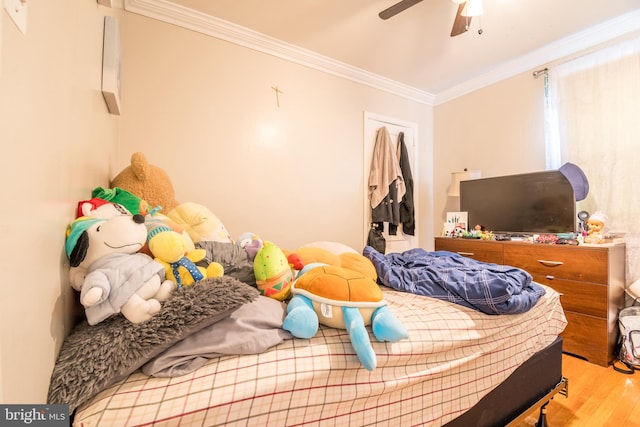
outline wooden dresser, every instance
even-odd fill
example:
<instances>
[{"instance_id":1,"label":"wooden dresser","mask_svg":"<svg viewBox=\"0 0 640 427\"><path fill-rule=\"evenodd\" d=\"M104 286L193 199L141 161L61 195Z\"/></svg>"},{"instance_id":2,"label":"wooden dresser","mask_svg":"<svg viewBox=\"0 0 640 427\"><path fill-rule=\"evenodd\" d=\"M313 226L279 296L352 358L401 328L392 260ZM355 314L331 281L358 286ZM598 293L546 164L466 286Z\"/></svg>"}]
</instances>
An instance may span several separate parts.
<instances>
[{"instance_id":1,"label":"wooden dresser","mask_svg":"<svg viewBox=\"0 0 640 427\"><path fill-rule=\"evenodd\" d=\"M489 241L449 238L435 238L435 249L455 252L481 261L514 266L527 270L536 282L549 286L562 294L561 300L568 322L566 329L562 334L564 351L583 358L598 365L607 366L614 358L614 350L618 334L617 316L620 309L624 307L625 259L625 244L580 246L536 244L510 241Z\"/></svg>"}]
</instances>

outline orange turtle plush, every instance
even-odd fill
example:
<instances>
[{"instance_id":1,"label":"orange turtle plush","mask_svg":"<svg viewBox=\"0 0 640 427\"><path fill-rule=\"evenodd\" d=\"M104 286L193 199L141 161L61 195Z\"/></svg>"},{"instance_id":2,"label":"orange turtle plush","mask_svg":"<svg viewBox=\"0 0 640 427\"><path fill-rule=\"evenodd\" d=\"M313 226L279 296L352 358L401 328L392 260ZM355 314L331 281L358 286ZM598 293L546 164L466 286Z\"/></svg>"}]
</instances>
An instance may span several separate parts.
<instances>
[{"instance_id":1,"label":"orange turtle plush","mask_svg":"<svg viewBox=\"0 0 640 427\"><path fill-rule=\"evenodd\" d=\"M376 354L371 345L366 326L371 325L372 332L378 341L394 342L409 337L406 329L388 308L382 292L375 280L363 273L342 267L315 263L311 263L302 269L291 287L292 298L287 307L287 313L282 327L298 338L311 338L318 332L319 324L347 330L358 359L367 370L374 370L377 365Z\"/></svg>"},{"instance_id":2,"label":"orange turtle plush","mask_svg":"<svg viewBox=\"0 0 640 427\"><path fill-rule=\"evenodd\" d=\"M353 250L341 250L338 254L330 250L319 246L304 246L292 251L285 251L287 257L295 258L298 266L305 266L314 263L319 263L341 267L361 273L375 282L377 279L377 273L375 267L371 261L367 258Z\"/></svg>"}]
</instances>

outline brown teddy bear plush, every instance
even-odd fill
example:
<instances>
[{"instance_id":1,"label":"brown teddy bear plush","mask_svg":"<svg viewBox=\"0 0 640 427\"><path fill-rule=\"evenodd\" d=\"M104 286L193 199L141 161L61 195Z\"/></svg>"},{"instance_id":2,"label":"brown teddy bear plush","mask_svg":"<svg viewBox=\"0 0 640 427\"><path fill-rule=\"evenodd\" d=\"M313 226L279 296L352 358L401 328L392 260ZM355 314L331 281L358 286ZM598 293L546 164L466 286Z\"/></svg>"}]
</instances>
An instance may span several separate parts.
<instances>
[{"instance_id":1,"label":"brown teddy bear plush","mask_svg":"<svg viewBox=\"0 0 640 427\"><path fill-rule=\"evenodd\" d=\"M175 192L168 174L160 167L150 164L141 152L137 152L131 155L131 164L125 168L114 178L110 184L111 188L121 188L139 197L147 202L151 208L161 207L163 213L167 213L174 209L178 204L175 198Z\"/></svg>"}]
</instances>

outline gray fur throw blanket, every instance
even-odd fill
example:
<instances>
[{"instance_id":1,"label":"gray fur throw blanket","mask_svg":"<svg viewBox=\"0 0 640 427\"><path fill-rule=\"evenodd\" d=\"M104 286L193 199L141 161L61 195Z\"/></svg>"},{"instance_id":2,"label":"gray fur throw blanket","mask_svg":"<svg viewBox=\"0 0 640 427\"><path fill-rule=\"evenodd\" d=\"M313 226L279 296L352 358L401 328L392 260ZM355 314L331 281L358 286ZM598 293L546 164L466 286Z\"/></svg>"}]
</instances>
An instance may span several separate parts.
<instances>
[{"instance_id":1,"label":"gray fur throw blanket","mask_svg":"<svg viewBox=\"0 0 640 427\"><path fill-rule=\"evenodd\" d=\"M184 338L227 317L237 308L258 298L259 292L254 288L229 276L209 278L190 286L176 290L170 299L164 303L160 312L147 321L139 324L133 324L118 314L92 326L85 321L78 325L74 331L63 343L52 374L47 400L49 404L67 404L71 414L81 404L104 389L127 377L148 361Z\"/></svg>"}]
</instances>

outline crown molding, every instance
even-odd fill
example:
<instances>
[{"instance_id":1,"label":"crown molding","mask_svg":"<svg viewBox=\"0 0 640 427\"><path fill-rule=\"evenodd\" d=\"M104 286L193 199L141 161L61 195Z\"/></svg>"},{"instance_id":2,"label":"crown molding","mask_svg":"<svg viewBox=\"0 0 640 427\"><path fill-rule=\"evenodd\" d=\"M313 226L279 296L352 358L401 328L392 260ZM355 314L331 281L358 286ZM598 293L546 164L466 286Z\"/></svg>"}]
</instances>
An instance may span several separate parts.
<instances>
[{"instance_id":1,"label":"crown molding","mask_svg":"<svg viewBox=\"0 0 640 427\"><path fill-rule=\"evenodd\" d=\"M343 78L417 102L432 106L439 105L500 81L531 70L589 50L597 46L640 30L640 9L615 18L544 46L518 58L501 64L483 74L445 90L436 95L349 65L218 18L178 5L166 0L116 0L123 1L125 10L191 30L317 70Z\"/></svg>"},{"instance_id":2,"label":"crown molding","mask_svg":"<svg viewBox=\"0 0 640 427\"><path fill-rule=\"evenodd\" d=\"M436 95L435 105L439 105L500 81L528 71L585 53L598 46L619 39L636 32L640 31L640 9L609 20L549 44L511 61L503 63L486 73L455 86Z\"/></svg>"},{"instance_id":3,"label":"crown molding","mask_svg":"<svg viewBox=\"0 0 640 427\"><path fill-rule=\"evenodd\" d=\"M417 102L433 106L435 95L378 75L363 70L296 46L215 17L163 0L124 0L124 6L125 10L191 30L289 61L301 65L378 89Z\"/></svg>"}]
</instances>

